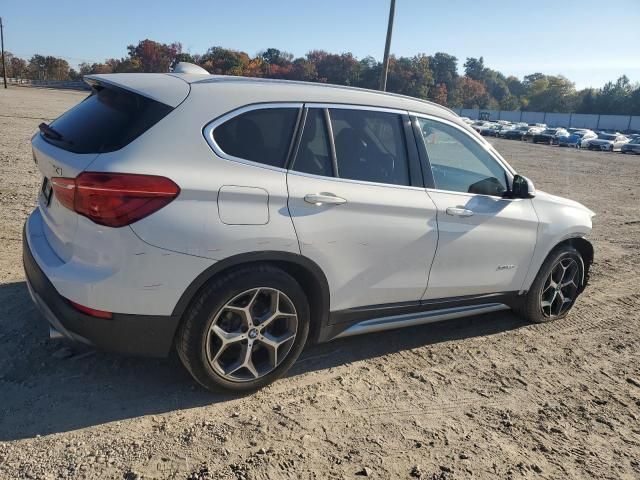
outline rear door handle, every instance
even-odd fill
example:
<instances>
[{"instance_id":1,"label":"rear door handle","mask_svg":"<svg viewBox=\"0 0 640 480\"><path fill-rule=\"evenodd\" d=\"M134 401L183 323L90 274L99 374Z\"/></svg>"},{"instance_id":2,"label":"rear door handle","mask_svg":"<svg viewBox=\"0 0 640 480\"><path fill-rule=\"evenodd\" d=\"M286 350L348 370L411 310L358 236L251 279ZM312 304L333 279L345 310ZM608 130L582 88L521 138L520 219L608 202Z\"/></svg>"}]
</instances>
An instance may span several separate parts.
<instances>
[{"instance_id":1,"label":"rear door handle","mask_svg":"<svg viewBox=\"0 0 640 480\"><path fill-rule=\"evenodd\" d=\"M324 204L333 205L341 205L347 203L346 199L337 196L331 193L324 193L312 194L307 194L304 198L305 202L319 206Z\"/></svg>"},{"instance_id":2,"label":"rear door handle","mask_svg":"<svg viewBox=\"0 0 640 480\"><path fill-rule=\"evenodd\" d=\"M473 215L474 213L473 211L465 208L459 207L448 207L446 210L446 214L454 216L465 217L469 217Z\"/></svg>"}]
</instances>

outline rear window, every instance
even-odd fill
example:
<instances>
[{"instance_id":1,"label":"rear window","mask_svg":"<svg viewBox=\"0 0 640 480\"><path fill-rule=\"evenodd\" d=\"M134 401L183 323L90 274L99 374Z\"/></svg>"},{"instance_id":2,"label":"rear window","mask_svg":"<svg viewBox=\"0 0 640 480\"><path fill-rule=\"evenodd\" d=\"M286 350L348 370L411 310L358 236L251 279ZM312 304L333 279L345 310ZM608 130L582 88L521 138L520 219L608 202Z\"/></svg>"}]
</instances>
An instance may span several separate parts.
<instances>
[{"instance_id":1,"label":"rear window","mask_svg":"<svg viewBox=\"0 0 640 480\"><path fill-rule=\"evenodd\" d=\"M286 161L299 111L297 108L264 108L249 111L232 118L219 126L214 130L213 135L215 142L225 154L235 157L277 167L284 167Z\"/></svg>"},{"instance_id":2,"label":"rear window","mask_svg":"<svg viewBox=\"0 0 640 480\"><path fill-rule=\"evenodd\" d=\"M172 107L126 90L111 87L107 88L99 87L90 96L50 124L55 131L60 134L62 138L54 138L48 135L42 135L46 141L66 150L77 153L103 153L115 151L121 149L150 128L170 112Z\"/></svg>"}]
</instances>

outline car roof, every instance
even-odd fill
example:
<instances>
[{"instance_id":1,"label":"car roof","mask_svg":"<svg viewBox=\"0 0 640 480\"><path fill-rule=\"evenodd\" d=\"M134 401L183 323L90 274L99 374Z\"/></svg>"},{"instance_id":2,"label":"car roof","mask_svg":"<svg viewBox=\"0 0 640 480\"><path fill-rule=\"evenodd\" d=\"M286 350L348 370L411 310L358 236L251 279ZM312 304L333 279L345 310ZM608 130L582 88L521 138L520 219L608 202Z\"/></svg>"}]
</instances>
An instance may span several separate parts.
<instances>
[{"instance_id":1,"label":"car roof","mask_svg":"<svg viewBox=\"0 0 640 480\"><path fill-rule=\"evenodd\" d=\"M219 75L168 73L121 73L117 74L97 74L84 76L84 80L89 84L100 83L110 84L129 90L175 107L188 95L189 89L204 87L215 88L216 85L224 85L225 95L232 95L243 98L249 90L255 96L263 97L265 102L280 101L353 104L413 111L419 113L430 114L464 123L456 113L445 107L435 103L408 96L392 93L347 86L329 84L273 79Z\"/></svg>"},{"instance_id":2,"label":"car roof","mask_svg":"<svg viewBox=\"0 0 640 480\"><path fill-rule=\"evenodd\" d=\"M300 97L300 101L331 103L349 103L391 108L427 113L434 113L440 116L444 114L460 119L458 115L448 108L432 102L404 95L393 93L348 86L323 83L249 77L217 75L203 75L173 74L194 85L223 83L236 86L239 94L244 89L259 87L268 96L272 94L288 96L287 90L295 91L295 95L304 94L304 98ZM293 100L292 97L285 100Z\"/></svg>"}]
</instances>

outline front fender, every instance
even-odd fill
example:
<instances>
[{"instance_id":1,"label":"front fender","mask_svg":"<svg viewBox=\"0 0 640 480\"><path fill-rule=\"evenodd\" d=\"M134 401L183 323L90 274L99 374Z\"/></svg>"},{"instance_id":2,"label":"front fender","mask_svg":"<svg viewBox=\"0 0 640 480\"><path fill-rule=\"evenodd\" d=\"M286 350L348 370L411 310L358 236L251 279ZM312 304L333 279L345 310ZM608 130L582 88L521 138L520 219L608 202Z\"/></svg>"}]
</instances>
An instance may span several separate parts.
<instances>
[{"instance_id":1,"label":"front fender","mask_svg":"<svg viewBox=\"0 0 640 480\"><path fill-rule=\"evenodd\" d=\"M536 245L527 274L521 288L521 292L528 291L543 263L552 250L560 244L579 239L588 243L584 238L592 231L592 217L596 214L577 202L550 195L539 191L533 200L533 204L539 219ZM585 258L585 272L589 271L587 264L592 260L593 250L591 246L591 258ZM586 252L580 252L585 256Z\"/></svg>"}]
</instances>

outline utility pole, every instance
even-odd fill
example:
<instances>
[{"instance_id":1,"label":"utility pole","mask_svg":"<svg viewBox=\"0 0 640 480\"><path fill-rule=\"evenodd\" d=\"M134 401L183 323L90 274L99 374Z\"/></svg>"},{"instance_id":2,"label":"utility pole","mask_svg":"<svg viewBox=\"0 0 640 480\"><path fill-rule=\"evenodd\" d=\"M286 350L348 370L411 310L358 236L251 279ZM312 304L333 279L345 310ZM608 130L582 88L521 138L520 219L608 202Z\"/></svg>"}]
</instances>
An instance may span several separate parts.
<instances>
[{"instance_id":1,"label":"utility pole","mask_svg":"<svg viewBox=\"0 0 640 480\"><path fill-rule=\"evenodd\" d=\"M7 89L6 67L5 60L4 45L3 34L3 30L2 17L0 17L0 43L2 60L3 72L4 88Z\"/></svg>"},{"instance_id":2,"label":"utility pole","mask_svg":"<svg viewBox=\"0 0 640 480\"><path fill-rule=\"evenodd\" d=\"M393 26L395 10L395 0L391 0L390 7L386 39L384 55L383 62L383 68L381 73L380 84L380 90L386 91L387 78L389 65L389 54L392 35Z\"/></svg>"}]
</instances>

